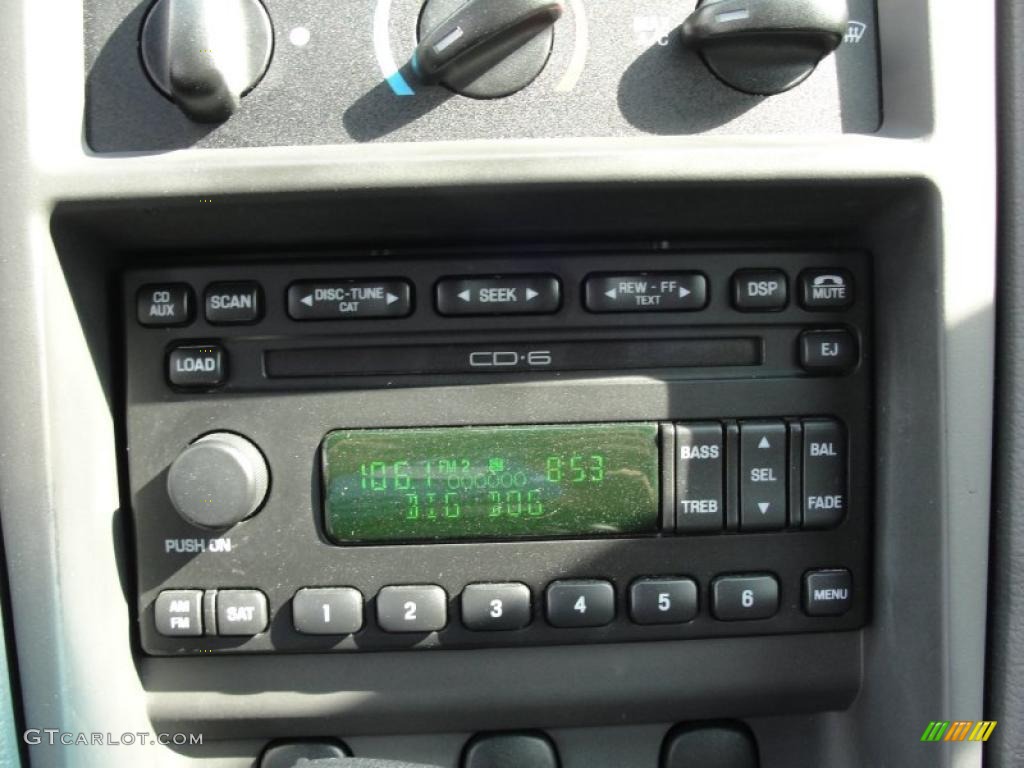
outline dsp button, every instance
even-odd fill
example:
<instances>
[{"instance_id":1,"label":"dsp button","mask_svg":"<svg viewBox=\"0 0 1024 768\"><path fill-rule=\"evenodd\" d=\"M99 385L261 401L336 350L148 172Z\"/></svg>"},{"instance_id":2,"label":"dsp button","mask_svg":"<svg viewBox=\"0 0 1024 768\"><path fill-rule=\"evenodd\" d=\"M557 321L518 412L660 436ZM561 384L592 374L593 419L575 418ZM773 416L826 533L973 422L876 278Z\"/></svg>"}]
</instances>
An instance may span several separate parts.
<instances>
[{"instance_id":1,"label":"dsp button","mask_svg":"<svg viewBox=\"0 0 1024 768\"><path fill-rule=\"evenodd\" d=\"M168 357L168 379L171 384L178 387L217 387L226 380L226 352L217 344L206 345L180 345L171 350Z\"/></svg>"},{"instance_id":2,"label":"dsp button","mask_svg":"<svg viewBox=\"0 0 1024 768\"><path fill-rule=\"evenodd\" d=\"M585 284L585 305L589 311L598 312L693 311L703 309L707 303L707 280L704 275L694 272L644 273L613 275L598 275L587 277Z\"/></svg>"},{"instance_id":3,"label":"dsp button","mask_svg":"<svg viewBox=\"0 0 1024 768\"><path fill-rule=\"evenodd\" d=\"M749 312L779 311L785 308L788 302L788 283L784 271L773 269L745 270L735 273L733 277L733 304L736 309Z\"/></svg>"},{"instance_id":4,"label":"dsp button","mask_svg":"<svg viewBox=\"0 0 1024 768\"><path fill-rule=\"evenodd\" d=\"M556 312L561 304L560 283L554 275L518 275L505 277L471 278L445 278L439 281L436 287L437 312L448 316L469 315L543 314Z\"/></svg>"},{"instance_id":5,"label":"dsp button","mask_svg":"<svg viewBox=\"0 0 1024 768\"><path fill-rule=\"evenodd\" d=\"M137 319L141 325L155 327L182 326L191 322L194 314L192 289L187 284L162 284L160 285L147 285L140 288L137 295Z\"/></svg>"},{"instance_id":6,"label":"dsp button","mask_svg":"<svg viewBox=\"0 0 1024 768\"><path fill-rule=\"evenodd\" d=\"M808 419L803 421L803 487L802 504L803 526L807 528L828 528L837 525L844 517L847 507L847 471L846 438L844 426L833 419Z\"/></svg>"},{"instance_id":7,"label":"dsp button","mask_svg":"<svg viewBox=\"0 0 1024 768\"><path fill-rule=\"evenodd\" d=\"M786 425L780 422L740 422L740 462L741 466L740 491L741 500L740 517L740 528L744 531L782 529L786 523Z\"/></svg>"},{"instance_id":8,"label":"dsp button","mask_svg":"<svg viewBox=\"0 0 1024 768\"><path fill-rule=\"evenodd\" d=\"M218 634L222 636L252 636L264 632L268 623L268 610L266 597L261 591L252 589L223 589L216 592L216 610Z\"/></svg>"},{"instance_id":9,"label":"dsp button","mask_svg":"<svg viewBox=\"0 0 1024 768\"><path fill-rule=\"evenodd\" d=\"M676 478L676 531L682 533L694 533L720 530L723 525L723 475L724 459L722 426L717 423L676 424L676 445L677 455Z\"/></svg>"},{"instance_id":10,"label":"dsp button","mask_svg":"<svg viewBox=\"0 0 1024 768\"><path fill-rule=\"evenodd\" d=\"M334 280L330 281L301 281L290 284L287 293L288 314L293 320L306 321L404 317L412 311L412 290L410 284L403 280Z\"/></svg>"},{"instance_id":11,"label":"dsp button","mask_svg":"<svg viewBox=\"0 0 1024 768\"><path fill-rule=\"evenodd\" d=\"M207 288L205 295L205 317L210 324L247 324L257 322L262 315L262 293L258 284L254 282L214 283Z\"/></svg>"}]
</instances>

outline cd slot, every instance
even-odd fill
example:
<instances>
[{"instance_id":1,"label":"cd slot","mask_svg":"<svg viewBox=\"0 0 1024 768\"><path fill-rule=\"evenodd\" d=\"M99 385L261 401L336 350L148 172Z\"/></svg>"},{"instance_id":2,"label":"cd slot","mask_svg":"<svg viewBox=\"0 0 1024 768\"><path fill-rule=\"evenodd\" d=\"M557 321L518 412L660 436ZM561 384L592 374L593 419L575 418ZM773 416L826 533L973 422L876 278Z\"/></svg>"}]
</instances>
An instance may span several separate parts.
<instances>
[{"instance_id":1,"label":"cd slot","mask_svg":"<svg viewBox=\"0 0 1024 768\"><path fill-rule=\"evenodd\" d=\"M603 370L755 366L763 364L763 345L760 337L727 337L719 338L647 339L558 342L494 343L360 347L328 347L266 350L264 359L266 375L270 378L295 378L386 375L435 375L477 373L590 371Z\"/></svg>"}]
</instances>

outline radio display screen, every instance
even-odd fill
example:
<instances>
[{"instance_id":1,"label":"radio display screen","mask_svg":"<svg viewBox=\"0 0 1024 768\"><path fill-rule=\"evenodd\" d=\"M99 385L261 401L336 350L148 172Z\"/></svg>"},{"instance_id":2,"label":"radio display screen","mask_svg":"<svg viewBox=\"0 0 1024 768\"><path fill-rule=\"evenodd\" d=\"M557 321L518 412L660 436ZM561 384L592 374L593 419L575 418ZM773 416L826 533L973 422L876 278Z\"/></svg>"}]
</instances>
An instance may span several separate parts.
<instances>
[{"instance_id":1,"label":"radio display screen","mask_svg":"<svg viewBox=\"0 0 1024 768\"><path fill-rule=\"evenodd\" d=\"M322 449L325 526L329 538L341 544L404 541L619 535L657 532L660 506L658 424L647 423L352 430L334 430L325 437Z\"/></svg>"}]
</instances>

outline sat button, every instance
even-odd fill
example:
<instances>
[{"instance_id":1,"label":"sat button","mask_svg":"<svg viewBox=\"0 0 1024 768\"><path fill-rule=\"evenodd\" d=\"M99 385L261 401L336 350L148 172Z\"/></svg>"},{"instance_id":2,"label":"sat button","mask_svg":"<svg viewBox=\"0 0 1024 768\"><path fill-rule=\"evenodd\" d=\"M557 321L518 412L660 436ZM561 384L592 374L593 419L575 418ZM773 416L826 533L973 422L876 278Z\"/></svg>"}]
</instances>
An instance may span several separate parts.
<instances>
[{"instance_id":1,"label":"sat button","mask_svg":"<svg viewBox=\"0 0 1024 768\"><path fill-rule=\"evenodd\" d=\"M259 285L254 282L237 282L235 283L218 283L210 285L205 293L205 313L207 321L213 324L242 324L258 322L262 314L262 297Z\"/></svg>"}]
</instances>

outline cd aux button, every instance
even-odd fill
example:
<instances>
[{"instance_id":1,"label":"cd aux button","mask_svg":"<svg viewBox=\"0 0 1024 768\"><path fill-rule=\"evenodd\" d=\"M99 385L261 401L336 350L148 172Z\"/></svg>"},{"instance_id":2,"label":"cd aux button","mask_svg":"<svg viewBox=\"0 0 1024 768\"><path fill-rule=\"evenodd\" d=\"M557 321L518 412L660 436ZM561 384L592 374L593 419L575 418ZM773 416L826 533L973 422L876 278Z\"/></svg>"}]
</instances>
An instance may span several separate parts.
<instances>
[{"instance_id":1,"label":"cd aux button","mask_svg":"<svg viewBox=\"0 0 1024 768\"><path fill-rule=\"evenodd\" d=\"M152 327L163 327L187 325L192 321L194 312L192 290L188 285L179 283L146 285L140 288L137 295L137 318L140 325Z\"/></svg>"},{"instance_id":2,"label":"cd aux button","mask_svg":"<svg viewBox=\"0 0 1024 768\"><path fill-rule=\"evenodd\" d=\"M548 314L557 311L561 303L560 284L554 275L515 275L510 276L444 278L437 283L436 290L437 312L446 316L469 315Z\"/></svg>"},{"instance_id":3,"label":"cd aux button","mask_svg":"<svg viewBox=\"0 0 1024 768\"><path fill-rule=\"evenodd\" d=\"M396 279L378 280L339 280L301 281L290 284L287 293L288 314L292 319L301 321L388 318L404 317L412 311L412 287L407 281Z\"/></svg>"}]
</instances>

